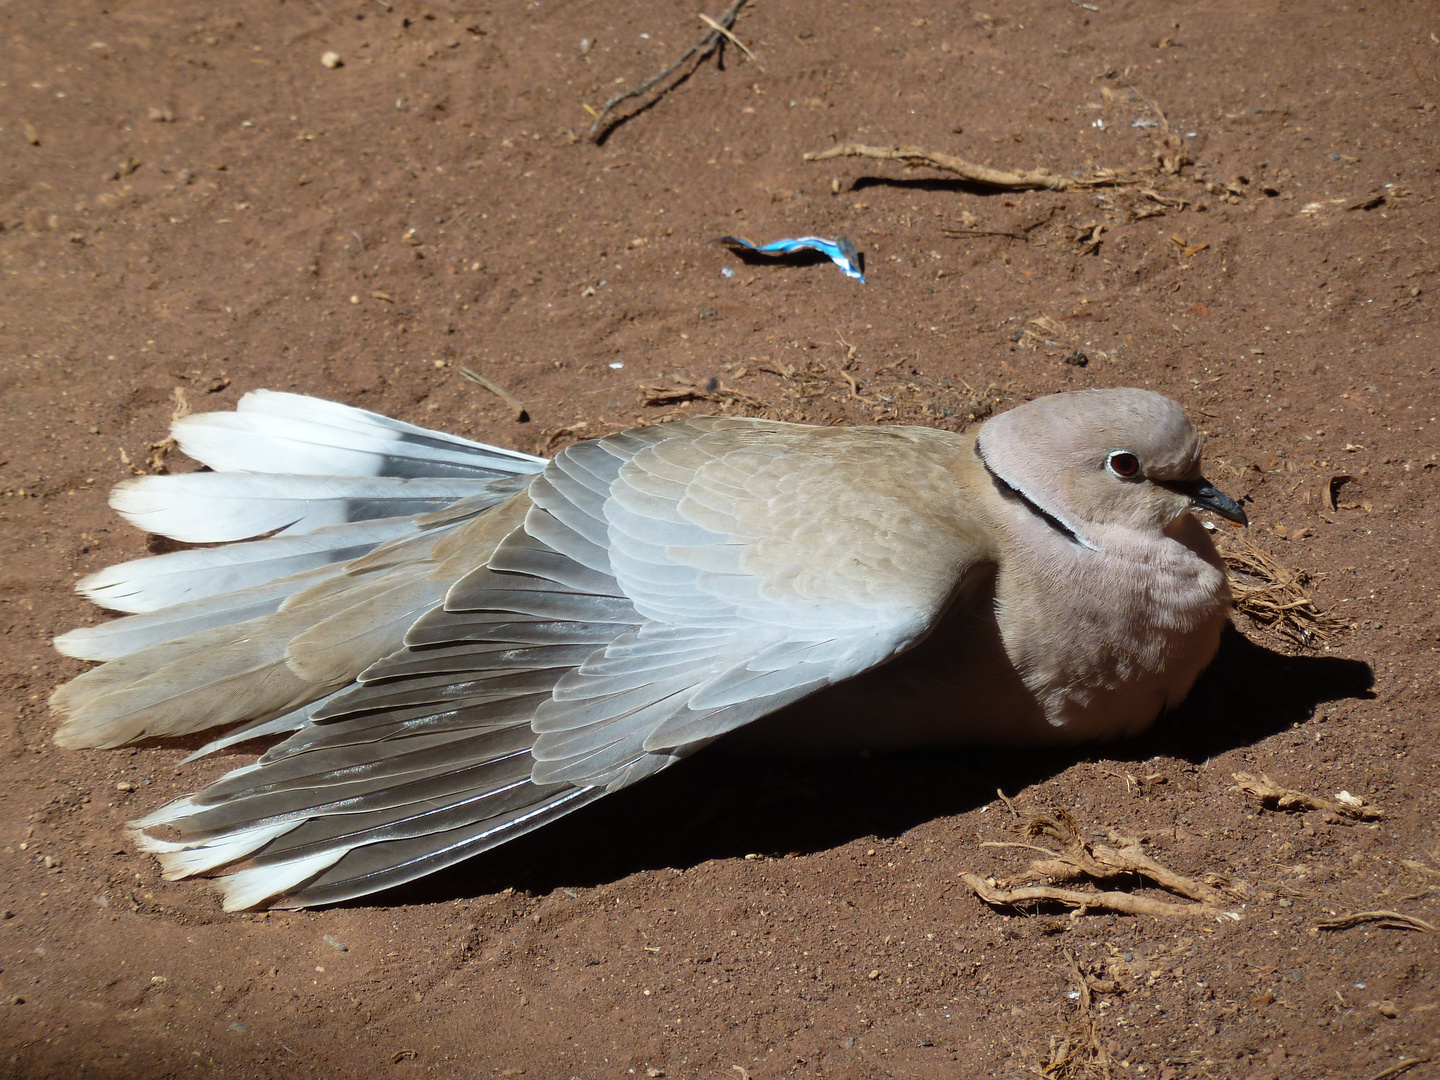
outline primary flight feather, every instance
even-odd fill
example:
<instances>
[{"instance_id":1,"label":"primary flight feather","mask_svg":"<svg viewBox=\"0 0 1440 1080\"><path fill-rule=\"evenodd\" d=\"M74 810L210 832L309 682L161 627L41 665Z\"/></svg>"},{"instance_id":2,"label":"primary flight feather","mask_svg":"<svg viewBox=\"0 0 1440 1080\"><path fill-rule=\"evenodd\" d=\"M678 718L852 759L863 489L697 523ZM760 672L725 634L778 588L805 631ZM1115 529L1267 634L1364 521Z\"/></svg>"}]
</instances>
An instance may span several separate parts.
<instances>
[{"instance_id":1,"label":"primary flight feather","mask_svg":"<svg viewBox=\"0 0 1440 1080\"><path fill-rule=\"evenodd\" d=\"M61 746L99 748L226 727L197 757L256 737L286 736L255 762L133 824L142 847L158 854L168 876L216 875L228 908L330 904L414 879L516 837L658 771L735 729L814 753L987 742L1017 745L1076 742L1136 733L1182 699L1215 652L1230 603L1224 570L1192 508L1244 523L1243 510L1202 478L1199 437L1174 402L1149 390L1119 389L1044 397L987 421L976 435L906 427L833 428L718 416L664 424L573 445L548 462L309 397L261 391L245 395L235 412L192 415L175 424L181 448L215 471L127 480L111 503L139 526L193 542L244 541L124 563L81 580L80 592L129 616L57 638L65 654L104 662L54 692Z\"/></svg>"}]
</instances>

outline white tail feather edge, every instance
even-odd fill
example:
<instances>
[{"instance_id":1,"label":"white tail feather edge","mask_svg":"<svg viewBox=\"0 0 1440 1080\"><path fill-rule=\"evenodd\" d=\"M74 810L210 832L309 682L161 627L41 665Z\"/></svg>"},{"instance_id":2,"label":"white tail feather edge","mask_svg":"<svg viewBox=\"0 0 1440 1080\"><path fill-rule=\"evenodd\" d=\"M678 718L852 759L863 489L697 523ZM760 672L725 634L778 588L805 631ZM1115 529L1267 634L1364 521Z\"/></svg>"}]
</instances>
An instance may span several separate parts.
<instances>
[{"instance_id":1,"label":"white tail feather edge","mask_svg":"<svg viewBox=\"0 0 1440 1080\"><path fill-rule=\"evenodd\" d=\"M215 883L222 891L224 898L223 908L227 911L238 911L252 908L297 886L332 866L352 850L353 845L328 849L301 859L242 870L219 878Z\"/></svg>"},{"instance_id":2,"label":"white tail feather edge","mask_svg":"<svg viewBox=\"0 0 1440 1080\"><path fill-rule=\"evenodd\" d=\"M144 531L195 544L241 540L280 530L287 534L309 533L321 527L410 515L439 508L452 501L486 492L487 479L323 476L235 472L200 472L139 477L122 482L110 494L110 505L127 520Z\"/></svg>"},{"instance_id":3,"label":"white tail feather edge","mask_svg":"<svg viewBox=\"0 0 1440 1080\"><path fill-rule=\"evenodd\" d=\"M374 546L413 531L416 519L404 517L328 527L306 535L269 538L221 547L180 551L116 564L84 577L76 586L78 592L104 608L134 613L154 613L202 599L213 599L329 566L335 567L370 550Z\"/></svg>"},{"instance_id":4,"label":"white tail feather edge","mask_svg":"<svg viewBox=\"0 0 1440 1080\"><path fill-rule=\"evenodd\" d=\"M216 470L356 476L377 476L393 456L421 457L433 465L443 463L502 474L531 473L543 468L544 459L438 432L318 398L270 391L253 391L240 400L235 412L210 412L182 417L171 426L173 434L184 453ZM404 450L418 451L416 439L429 443L419 455Z\"/></svg>"},{"instance_id":5,"label":"white tail feather edge","mask_svg":"<svg viewBox=\"0 0 1440 1080\"><path fill-rule=\"evenodd\" d=\"M205 841L179 843L160 840L142 833L137 835L137 847L156 855L161 864L166 880L178 880L199 874L236 861L253 853L265 844L302 824L302 820L253 827L228 833Z\"/></svg>"}]
</instances>

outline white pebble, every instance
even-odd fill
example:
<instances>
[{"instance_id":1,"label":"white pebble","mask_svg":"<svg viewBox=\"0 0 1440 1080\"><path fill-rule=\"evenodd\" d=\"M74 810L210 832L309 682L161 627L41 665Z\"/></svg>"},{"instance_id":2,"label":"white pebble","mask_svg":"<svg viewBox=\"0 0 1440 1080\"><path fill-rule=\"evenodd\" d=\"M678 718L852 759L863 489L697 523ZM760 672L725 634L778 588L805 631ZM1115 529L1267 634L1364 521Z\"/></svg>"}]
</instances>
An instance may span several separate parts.
<instances>
[{"instance_id":1,"label":"white pebble","mask_svg":"<svg viewBox=\"0 0 1440 1080\"><path fill-rule=\"evenodd\" d=\"M335 69L343 66L344 61L338 52L328 51L322 55L321 60L322 66L328 69Z\"/></svg>"}]
</instances>

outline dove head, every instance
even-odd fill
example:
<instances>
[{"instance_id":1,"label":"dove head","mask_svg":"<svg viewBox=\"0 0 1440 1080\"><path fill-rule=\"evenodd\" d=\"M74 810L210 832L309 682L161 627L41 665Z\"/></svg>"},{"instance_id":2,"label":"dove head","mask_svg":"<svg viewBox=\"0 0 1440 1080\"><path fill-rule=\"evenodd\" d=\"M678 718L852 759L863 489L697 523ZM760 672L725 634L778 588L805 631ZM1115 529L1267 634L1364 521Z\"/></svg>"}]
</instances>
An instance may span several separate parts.
<instances>
[{"instance_id":1,"label":"dove head","mask_svg":"<svg viewBox=\"0 0 1440 1080\"><path fill-rule=\"evenodd\" d=\"M1201 474L1202 439L1177 403L1153 391L1125 388L1064 393L1040 398L986 421L977 440L977 451L993 478L1032 508L1088 546L1099 546L1096 537L1108 527L1162 532L1191 509L1205 509L1243 525L1247 520L1240 505L1214 488Z\"/></svg>"}]
</instances>

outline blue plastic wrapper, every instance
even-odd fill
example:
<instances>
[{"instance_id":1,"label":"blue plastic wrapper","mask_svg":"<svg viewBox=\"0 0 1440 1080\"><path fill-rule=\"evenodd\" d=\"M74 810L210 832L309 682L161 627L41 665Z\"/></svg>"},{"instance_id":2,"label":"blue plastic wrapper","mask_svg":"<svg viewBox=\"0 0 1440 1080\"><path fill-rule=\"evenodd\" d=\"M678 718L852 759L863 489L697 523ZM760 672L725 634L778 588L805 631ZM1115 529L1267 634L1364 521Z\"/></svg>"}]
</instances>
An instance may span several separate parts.
<instances>
[{"instance_id":1,"label":"blue plastic wrapper","mask_svg":"<svg viewBox=\"0 0 1440 1080\"><path fill-rule=\"evenodd\" d=\"M737 250L746 250L763 255L784 255L807 250L817 252L829 258L849 277L860 282L865 282L856 245L849 237L837 237L830 239L812 236L782 239L763 245L757 245L740 237L726 236L720 238L718 242Z\"/></svg>"}]
</instances>

